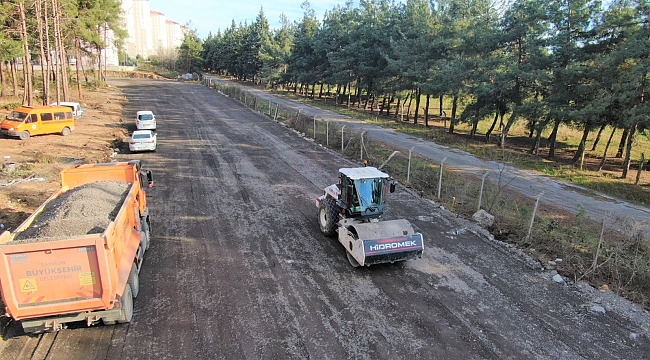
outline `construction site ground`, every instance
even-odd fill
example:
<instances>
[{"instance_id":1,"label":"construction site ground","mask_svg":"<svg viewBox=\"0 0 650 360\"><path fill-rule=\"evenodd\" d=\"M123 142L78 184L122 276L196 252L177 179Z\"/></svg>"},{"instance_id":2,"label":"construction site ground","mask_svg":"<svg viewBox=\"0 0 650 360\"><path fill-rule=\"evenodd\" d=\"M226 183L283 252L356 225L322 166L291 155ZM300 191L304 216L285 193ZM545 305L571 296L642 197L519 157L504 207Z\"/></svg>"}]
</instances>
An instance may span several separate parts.
<instances>
[{"instance_id":1,"label":"construction site ground","mask_svg":"<svg viewBox=\"0 0 650 360\"><path fill-rule=\"evenodd\" d=\"M425 238L425 251L422 259L357 269L350 266L338 241L319 232L315 199L325 187L336 182L339 168L361 165L322 147L283 126L206 87L196 84L162 80L115 78L108 81L113 87L86 101L87 112L70 136L36 136L25 141L0 139L4 163L15 170L2 172L0 199L1 223L12 229L58 187L58 170L84 162L139 159L153 172L156 186L148 191L153 230L152 242L140 274L140 290L132 323L112 326L76 324L56 333L27 335L15 322L1 321L0 359L236 358L427 359L594 359L641 359L650 354L650 317L646 311L608 291L594 289L583 282L570 287L515 248L494 240L486 231L401 187L389 195L386 219L408 219ZM158 118L158 151L131 155L123 141L135 127L131 119L136 110L152 110Z\"/></svg>"}]
</instances>

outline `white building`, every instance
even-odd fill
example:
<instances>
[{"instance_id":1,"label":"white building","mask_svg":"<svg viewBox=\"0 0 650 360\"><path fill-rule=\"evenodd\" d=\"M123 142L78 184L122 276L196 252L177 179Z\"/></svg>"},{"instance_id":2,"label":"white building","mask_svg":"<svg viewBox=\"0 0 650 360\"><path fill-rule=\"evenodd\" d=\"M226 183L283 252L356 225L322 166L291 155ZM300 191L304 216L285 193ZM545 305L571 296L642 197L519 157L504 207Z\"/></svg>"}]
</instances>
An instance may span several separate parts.
<instances>
[{"instance_id":1,"label":"white building","mask_svg":"<svg viewBox=\"0 0 650 360\"><path fill-rule=\"evenodd\" d=\"M149 0L122 0L122 6L124 21L126 25L125 27L129 35L125 40L126 44L126 51L129 57L134 58L139 55L145 59L153 53L151 30L152 32L150 4Z\"/></svg>"},{"instance_id":2,"label":"white building","mask_svg":"<svg viewBox=\"0 0 650 360\"><path fill-rule=\"evenodd\" d=\"M154 54L158 53L163 50L167 49L167 36L166 19L164 14L158 11L153 10L150 12L151 20L151 29L153 49Z\"/></svg>"},{"instance_id":3,"label":"white building","mask_svg":"<svg viewBox=\"0 0 650 360\"><path fill-rule=\"evenodd\" d=\"M182 43L184 31L184 28L175 21L167 19L163 13L155 10L151 10L149 0L122 0L121 6L123 11L123 27L129 33L125 41L125 51L130 58L134 58L138 55L144 58L148 58L159 53L165 52L171 49L175 49Z\"/></svg>"},{"instance_id":4,"label":"white building","mask_svg":"<svg viewBox=\"0 0 650 360\"><path fill-rule=\"evenodd\" d=\"M185 28L176 22L171 20L166 20L166 26L167 42L168 46L175 49L181 45L184 38L184 30Z\"/></svg>"}]
</instances>

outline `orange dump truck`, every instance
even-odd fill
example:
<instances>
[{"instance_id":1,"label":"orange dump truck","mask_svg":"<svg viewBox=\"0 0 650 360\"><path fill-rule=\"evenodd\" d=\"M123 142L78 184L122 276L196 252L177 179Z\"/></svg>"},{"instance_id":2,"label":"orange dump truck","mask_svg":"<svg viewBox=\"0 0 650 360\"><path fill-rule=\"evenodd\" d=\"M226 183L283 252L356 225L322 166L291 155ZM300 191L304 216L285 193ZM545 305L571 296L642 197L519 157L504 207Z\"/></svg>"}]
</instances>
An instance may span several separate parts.
<instances>
[{"instance_id":1,"label":"orange dump truck","mask_svg":"<svg viewBox=\"0 0 650 360\"><path fill-rule=\"evenodd\" d=\"M104 324L129 323L133 314L133 300L139 293L139 274L145 251L149 246L150 223L145 188L153 186L151 172L142 170L139 160L129 162L83 165L61 171L61 188L47 200L13 232L5 231L0 236L0 285L3 301L6 307L6 315L21 323L26 332L58 331L70 322L85 321L89 327L101 320Z\"/></svg>"}]
</instances>

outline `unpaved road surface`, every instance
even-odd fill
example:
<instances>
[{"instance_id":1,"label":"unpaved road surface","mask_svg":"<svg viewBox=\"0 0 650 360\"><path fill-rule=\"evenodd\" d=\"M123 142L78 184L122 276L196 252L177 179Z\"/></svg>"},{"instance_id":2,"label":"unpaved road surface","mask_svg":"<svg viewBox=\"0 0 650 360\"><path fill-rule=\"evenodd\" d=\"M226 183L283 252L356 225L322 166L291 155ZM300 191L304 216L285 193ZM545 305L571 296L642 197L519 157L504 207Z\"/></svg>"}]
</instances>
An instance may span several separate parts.
<instances>
[{"instance_id":1,"label":"unpaved road surface","mask_svg":"<svg viewBox=\"0 0 650 360\"><path fill-rule=\"evenodd\" d=\"M533 198L540 196L540 203L572 213L584 210L592 220L599 222L603 219L610 228L626 233L633 234L641 232L650 240L650 209L589 189L526 170L521 169L495 161L484 160L464 151L452 148L406 134L374 125L293 100L274 96L258 89L236 84L222 79L206 76L206 79L245 88L256 96L295 110L303 114L321 119L345 123L348 128L356 128L359 132L365 131L367 136L406 150L413 149L413 153L438 162L444 161L445 168L457 170L480 177L485 173L494 183L507 184L507 188Z\"/></svg>"},{"instance_id":2,"label":"unpaved road surface","mask_svg":"<svg viewBox=\"0 0 650 360\"><path fill-rule=\"evenodd\" d=\"M542 271L519 253L495 241L479 229L402 188L389 195L389 210L384 219L407 218L424 236L426 249L422 259L361 269L351 268L338 241L320 234L314 200L326 186L336 182L338 168L358 165L305 139L285 127L242 107L239 103L201 85L138 79L113 79L112 84L120 87L129 100L125 107L125 118L137 110L153 110L158 120L158 152L118 155L118 159L140 159L154 172L155 186L148 193L153 226L152 243L140 274L140 294L136 300L134 318L130 324L91 327L77 326L54 333L30 336L13 326L0 346L0 359L182 359L646 359L650 353L650 315L608 292L562 285L550 280L554 273Z\"/></svg>"}]
</instances>

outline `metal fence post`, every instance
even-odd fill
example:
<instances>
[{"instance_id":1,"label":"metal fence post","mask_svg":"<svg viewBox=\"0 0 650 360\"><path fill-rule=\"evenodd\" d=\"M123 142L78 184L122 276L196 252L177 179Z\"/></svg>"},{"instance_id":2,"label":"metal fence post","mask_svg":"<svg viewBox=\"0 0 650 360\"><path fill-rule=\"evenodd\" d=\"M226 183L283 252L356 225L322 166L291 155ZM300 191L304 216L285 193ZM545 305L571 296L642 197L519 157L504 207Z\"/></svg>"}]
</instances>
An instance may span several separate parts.
<instances>
[{"instance_id":1,"label":"metal fence post","mask_svg":"<svg viewBox=\"0 0 650 360\"><path fill-rule=\"evenodd\" d=\"M477 210L478 212L481 208L483 191L484 187L485 180L488 174L487 170L482 176L481 186L479 196L478 202L478 206Z\"/></svg>"},{"instance_id":2,"label":"metal fence post","mask_svg":"<svg viewBox=\"0 0 650 360\"><path fill-rule=\"evenodd\" d=\"M410 184L410 173L412 157L412 151L414 150L415 146L409 150L408 162L407 171L407 178L406 183L409 184Z\"/></svg>"},{"instance_id":3,"label":"metal fence post","mask_svg":"<svg viewBox=\"0 0 650 360\"><path fill-rule=\"evenodd\" d=\"M330 147L329 146L329 120L326 120L326 146Z\"/></svg>"},{"instance_id":4,"label":"metal fence post","mask_svg":"<svg viewBox=\"0 0 650 360\"><path fill-rule=\"evenodd\" d=\"M363 131L361 134L360 152L360 160L363 161L363 150L364 146L363 135L364 135L366 131Z\"/></svg>"},{"instance_id":5,"label":"metal fence post","mask_svg":"<svg viewBox=\"0 0 650 360\"><path fill-rule=\"evenodd\" d=\"M446 160L446 156L441 162L440 166L440 170L438 186L437 198L440 199L441 197L441 193L442 181L443 169L444 163Z\"/></svg>"},{"instance_id":6,"label":"metal fence post","mask_svg":"<svg viewBox=\"0 0 650 360\"><path fill-rule=\"evenodd\" d=\"M346 125L343 125L341 129L341 153L345 152L344 151L344 129Z\"/></svg>"},{"instance_id":7,"label":"metal fence post","mask_svg":"<svg viewBox=\"0 0 650 360\"><path fill-rule=\"evenodd\" d=\"M279 102L278 104L277 102L274 116L274 120L278 121L277 120L279 107Z\"/></svg>"},{"instance_id":8,"label":"metal fence post","mask_svg":"<svg viewBox=\"0 0 650 360\"><path fill-rule=\"evenodd\" d=\"M539 201L544 192L542 192L536 197L536 201L533 210L531 218L527 235L525 239L527 241L531 238L532 230L536 213L538 207Z\"/></svg>"}]
</instances>

